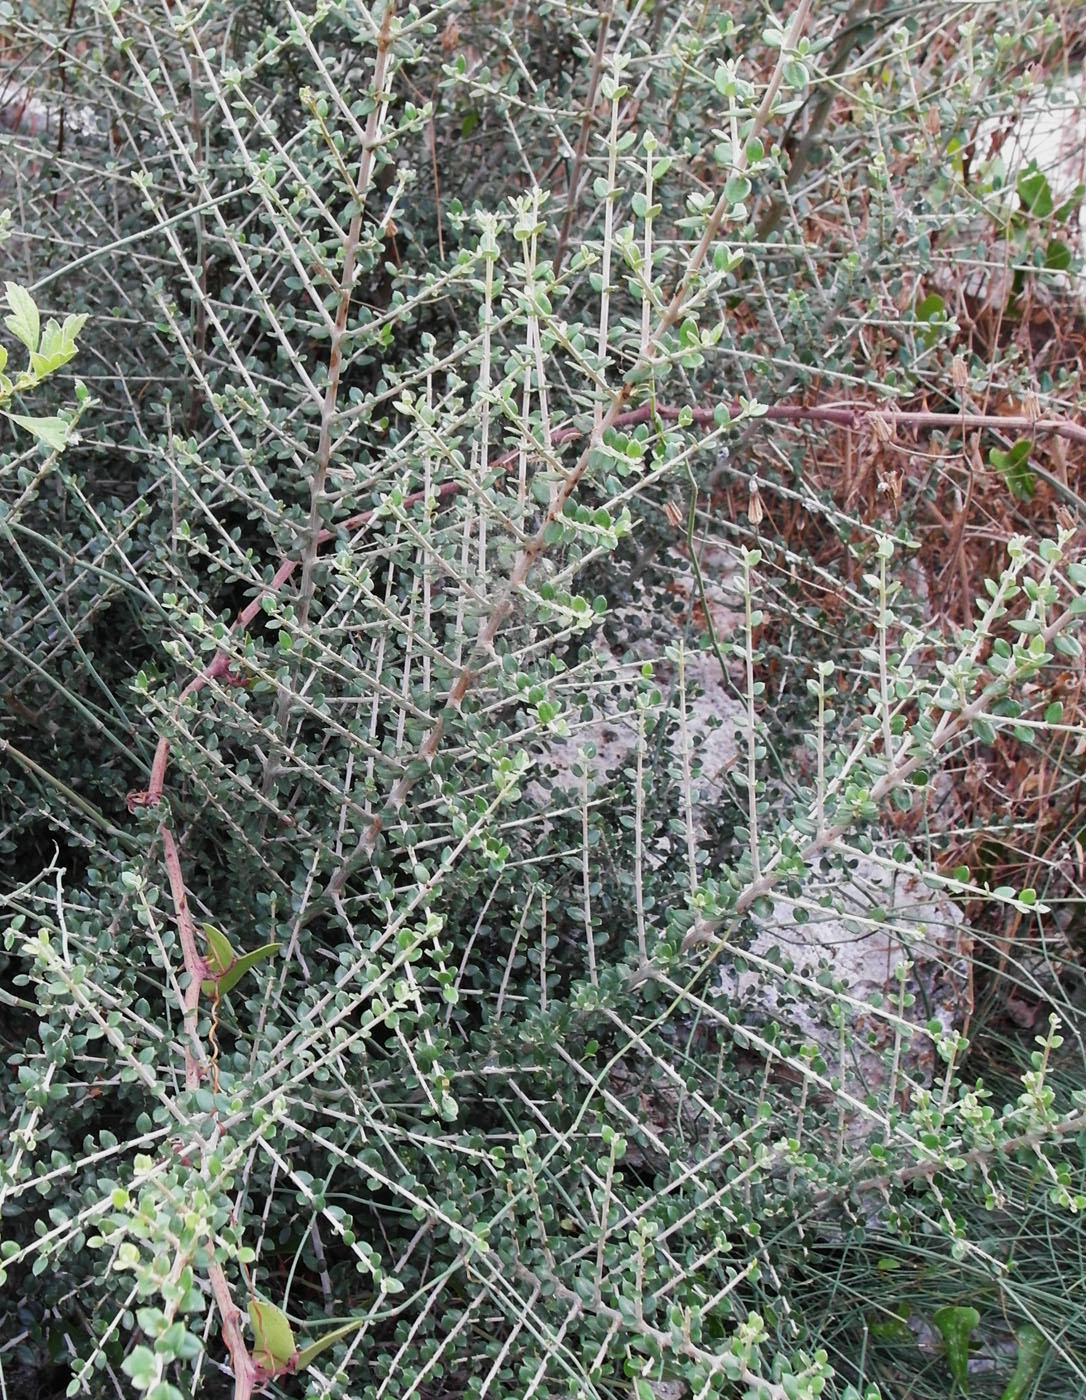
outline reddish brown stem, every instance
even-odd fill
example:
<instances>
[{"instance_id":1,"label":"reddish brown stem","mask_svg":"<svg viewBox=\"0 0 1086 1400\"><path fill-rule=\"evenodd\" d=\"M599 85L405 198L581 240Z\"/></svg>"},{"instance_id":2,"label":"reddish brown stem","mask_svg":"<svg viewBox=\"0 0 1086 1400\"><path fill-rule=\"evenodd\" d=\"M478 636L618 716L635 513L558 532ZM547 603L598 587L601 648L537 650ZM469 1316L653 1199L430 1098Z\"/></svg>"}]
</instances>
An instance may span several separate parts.
<instances>
[{"instance_id":1,"label":"reddish brown stem","mask_svg":"<svg viewBox=\"0 0 1086 1400\"><path fill-rule=\"evenodd\" d=\"M241 1327L241 1314L238 1308L234 1305L228 1280L221 1264L213 1263L208 1266L208 1276L222 1320L222 1335L231 1359L235 1383L234 1400L250 1400L261 1375L248 1350Z\"/></svg>"},{"instance_id":2,"label":"reddish brown stem","mask_svg":"<svg viewBox=\"0 0 1086 1400\"><path fill-rule=\"evenodd\" d=\"M184 965L189 981L184 994L184 1016L187 1034L185 1045L186 1088L191 1090L200 1087L201 1065L194 1048L194 1039L202 981L208 972L208 964L197 947L195 926L189 906L178 850L170 827L164 822L160 825L159 832L164 848L164 859L173 900Z\"/></svg>"},{"instance_id":3,"label":"reddish brown stem","mask_svg":"<svg viewBox=\"0 0 1086 1400\"><path fill-rule=\"evenodd\" d=\"M855 429L870 421L879 420L892 427L1002 430L1029 435L1054 435L1079 444L1086 444L1086 426L1063 419L971 413L948 413L896 410L858 404L771 404L761 417L769 421L804 422L824 422ZM652 407L647 405L620 415L614 426L627 426L650 421L656 416L666 419L676 419L683 410L670 406ZM715 423L717 408L694 408L686 409L695 424L708 425ZM731 416L736 418L742 411L742 405L736 402L726 406ZM567 437L580 435L576 430L559 429Z\"/></svg>"}]
</instances>

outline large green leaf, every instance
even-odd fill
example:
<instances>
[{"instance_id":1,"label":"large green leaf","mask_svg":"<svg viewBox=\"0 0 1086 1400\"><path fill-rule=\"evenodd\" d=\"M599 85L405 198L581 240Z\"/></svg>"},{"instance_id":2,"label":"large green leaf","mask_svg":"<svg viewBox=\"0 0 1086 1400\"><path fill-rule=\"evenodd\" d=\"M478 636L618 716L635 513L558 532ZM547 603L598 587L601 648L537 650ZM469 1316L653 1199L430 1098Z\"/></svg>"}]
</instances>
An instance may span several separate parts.
<instances>
[{"instance_id":1,"label":"large green leaf","mask_svg":"<svg viewBox=\"0 0 1086 1400\"><path fill-rule=\"evenodd\" d=\"M40 317L37 306L29 292L19 284L11 281L5 281L6 298L11 309L11 314L5 317L5 324L30 352L35 352L38 348L40 336Z\"/></svg>"},{"instance_id":2,"label":"large green leaf","mask_svg":"<svg viewBox=\"0 0 1086 1400\"><path fill-rule=\"evenodd\" d=\"M1051 1345L1048 1339L1038 1327L1031 1323L1024 1323L1016 1332L1018 1349L1015 1369L999 1400L1023 1400Z\"/></svg>"},{"instance_id":3,"label":"large green leaf","mask_svg":"<svg viewBox=\"0 0 1086 1400\"><path fill-rule=\"evenodd\" d=\"M205 995L221 997L229 992L249 970L261 961L279 952L279 944L268 943L254 950L240 955L236 953L227 936L215 926L204 922L203 928L208 944L207 960L210 976L202 981L202 990Z\"/></svg>"},{"instance_id":4,"label":"large green leaf","mask_svg":"<svg viewBox=\"0 0 1086 1400\"><path fill-rule=\"evenodd\" d=\"M968 1361L970 1336L980 1321L979 1311L970 1306L946 1306L936 1311L932 1320L944 1339L948 1366L954 1379L963 1392L968 1391Z\"/></svg>"},{"instance_id":5,"label":"large green leaf","mask_svg":"<svg viewBox=\"0 0 1086 1400\"><path fill-rule=\"evenodd\" d=\"M33 417L12 413L5 413L6 417L20 427L32 434L56 452L62 452L67 445L69 426L65 420L57 416L43 417Z\"/></svg>"},{"instance_id":6,"label":"large green leaf","mask_svg":"<svg viewBox=\"0 0 1086 1400\"><path fill-rule=\"evenodd\" d=\"M273 1304L251 1298L248 1309L250 1322L254 1336L253 1358L257 1365L272 1375L296 1368L298 1354L291 1326L284 1312Z\"/></svg>"}]
</instances>

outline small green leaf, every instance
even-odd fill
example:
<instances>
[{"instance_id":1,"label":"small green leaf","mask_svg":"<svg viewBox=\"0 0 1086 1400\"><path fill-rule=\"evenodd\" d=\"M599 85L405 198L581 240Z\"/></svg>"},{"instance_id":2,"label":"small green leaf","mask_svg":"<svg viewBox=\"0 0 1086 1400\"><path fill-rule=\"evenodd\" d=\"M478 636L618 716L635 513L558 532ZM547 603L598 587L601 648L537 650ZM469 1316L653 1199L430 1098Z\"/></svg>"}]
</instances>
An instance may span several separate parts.
<instances>
[{"instance_id":1,"label":"small green leaf","mask_svg":"<svg viewBox=\"0 0 1086 1400\"><path fill-rule=\"evenodd\" d=\"M989 454L989 459L992 465L1002 471L1018 466L1028 458L1030 447L1029 440L1019 438L1011 448L1005 451L997 448L992 449Z\"/></svg>"},{"instance_id":2,"label":"small green leaf","mask_svg":"<svg viewBox=\"0 0 1086 1400\"><path fill-rule=\"evenodd\" d=\"M209 996L224 996L239 982L241 978L259 962L279 952L279 944L270 943L238 956L226 936L214 925L204 923L203 928L208 944L207 963L211 976L202 981L202 992Z\"/></svg>"},{"instance_id":3,"label":"small green leaf","mask_svg":"<svg viewBox=\"0 0 1086 1400\"><path fill-rule=\"evenodd\" d=\"M6 298L13 314L5 316L5 323L15 336L32 352L38 349L40 334L40 318L37 306L28 291L17 283L5 281Z\"/></svg>"},{"instance_id":4,"label":"small green leaf","mask_svg":"<svg viewBox=\"0 0 1086 1400\"><path fill-rule=\"evenodd\" d=\"M1051 270L1065 271L1070 268L1073 258L1071 250L1067 243L1057 239L1051 239L1047 246L1045 254L1045 267Z\"/></svg>"},{"instance_id":5,"label":"small green leaf","mask_svg":"<svg viewBox=\"0 0 1086 1400\"><path fill-rule=\"evenodd\" d=\"M918 302L914 307L914 314L917 320L922 323L922 328L919 332L919 339L926 348L931 348L937 342L948 323L945 302L939 294L931 293Z\"/></svg>"},{"instance_id":6,"label":"small green leaf","mask_svg":"<svg viewBox=\"0 0 1086 1400\"><path fill-rule=\"evenodd\" d=\"M808 67L798 59L790 59L784 65L783 74L785 83L792 88L803 90L807 85L810 77Z\"/></svg>"},{"instance_id":7,"label":"small green leaf","mask_svg":"<svg viewBox=\"0 0 1086 1400\"><path fill-rule=\"evenodd\" d=\"M913 1336L907 1324L907 1320L898 1313L890 1311L886 1315L869 1319L868 1324L869 1329L873 1335L891 1342L912 1342Z\"/></svg>"},{"instance_id":8,"label":"small green leaf","mask_svg":"<svg viewBox=\"0 0 1086 1400\"><path fill-rule=\"evenodd\" d=\"M157 1366L154 1354L146 1345L136 1345L121 1364L121 1368L131 1379L138 1390L147 1390L154 1378Z\"/></svg>"},{"instance_id":9,"label":"small green leaf","mask_svg":"<svg viewBox=\"0 0 1086 1400\"><path fill-rule=\"evenodd\" d=\"M289 1321L281 1309L270 1303L250 1299L248 1311L254 1338L253 1358L256 1364L271 1374L278 1374L288 1370L294 1370L298 1362L298 1352Z\"/></svg>"},{"instance_id":10,"label":"small green leaf","mask_svg":"<svg viewBox=\"0 0 1086 1400\"><path fill-rule=\"evenodd\" d=\"M1036 477L1027 467L1031 444L1027 439L1019 439L1006 451L994 447L989 453L989 462L1003 477L1014 499L1027 500L1032 499L1036 484Z\"/></svg>"},{"instance_id":11,"label":"small green leaf","mask_svg":"<svg viewBox=\"0 0 1086 1400\"><path fill-rule=\"evenodd\" d=\"M954 1379L963 1392L968 1391L968 1357L970 1336L980 1321L979 1311L969 1306L947 1306L938 1310L933 1316L932 1321L943 1337L946 1348L947 1363Z\"/></svg>"}]
</instances>

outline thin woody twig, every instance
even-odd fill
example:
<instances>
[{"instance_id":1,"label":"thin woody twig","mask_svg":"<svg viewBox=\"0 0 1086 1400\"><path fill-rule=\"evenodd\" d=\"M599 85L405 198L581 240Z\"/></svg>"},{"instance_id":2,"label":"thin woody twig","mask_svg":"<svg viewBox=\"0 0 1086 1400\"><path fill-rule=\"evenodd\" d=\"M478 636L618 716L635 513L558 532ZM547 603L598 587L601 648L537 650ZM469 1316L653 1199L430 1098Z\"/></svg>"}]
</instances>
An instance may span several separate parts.
<instances>
[{"instance_id":1,"label":"thin woody twig","mask_svg":"<svg viewBox=\"0 0 1086 1400\"><path fill-rule=\"evenodd\" d=\"M299 620L305 625L313 595L313 573L321 541L320 510L333 450L332 435L343 365L342 345L353 295L356 262L362 229L365 197L371 180L381 127L390 100L386 88L395 4L390 0L386 5L377 41L373 83L374 103L367 122L355 194L356 206L342 246L342 268L335 319L330 335L326 388L321 405L319 437L316 460L310 486L310 515L306 543L302 553L298 608Z\"/></svg>"},{"instance_id":2,"label":"thin woody twig","mask_svg":"<svg viewBox=\"0 0 1086 1400\"><path fill-rule=\"evenodd\" d=\"M189 906L178 850L170 827L164 822L159 830L164 849L164 860L172 896L185 969L190 979L184 995L184 1015L188 1033L185 1046L186 1088L191 1090L199 1087L202 1067L193 1048L202 982L208 971L208 963L197 947L195 926Z\"/></svg>"},{"instance_id":3,"label":"thin woody twig","mask_svg":"<svg viewBox=\"0 0 1086 1400\"><path fill-rule=\"evenodd\" d=\"M271 581L261 589L239 615L231 629L231 637L244 633L260 612L266 600L276 595L293 574L299 563L298 558L285 558L280 563ZM129 812L138 807L156 806L162 799L170 746L170 739L164 736L159 740L152 766L150 781L147 790L128 794L127 801ZM210 662L181 690L179 705L199 692L212 680L229 675L232 659L228 649L218 648ZM329 543L345 531L357 530L371 523L381 508L376 507L348 518L338 530L322 530L318 536L318 545ZM439 498L455 494L461 489L459 483L445 482L435 489ZM427 498L427 491L418 491L406 497L403 504L406 508Z\"/></svg>"},{"instance_id":4,"label":"thin woody twig","mask_svg":"<svg viewBox=\"0 0 1086 1400\"><path fill-rule=\"evenodd\" d=\"M877 418L889 425L915 428L982 429L1055 437L1086 446L1086 426L1067 419L972 413L959 414L888 409L866 404L785 404L769 404L764 414L751 422L823 422L854 429ZM717 422L718 407L681 407L674 405L646 405L617 413L605 427L625 428L657 419L676 420L684 412L695 425L712 426ZM232 637L245 631L260 612L265 600L276 595L298 567L298 558L282 560L273 577L239 615L231 630ZM159 739L147 790L128 795L128 809L156 805L162 799L170 739ZM229 675L231 652L221 647L208 664L184 687L178 700L182 703L215 679ZM337 529L323 529L317 536L318 547L370 524L380 510L379 506L348 517ZM435 492L439 499L457 495L464 489L458 481L444 481L430 493L421 489L404 498L403 507L416 505ZM582 438L585 431L567 424L550 432L551 447ZM517 457L515 451L495 456L490 469L502 469ZM732 417L742 413L743 406L736 401L725 406ZM1061 485L1046 473L1041 473L1055 487Z\"/></svg>"},{"instance_id":5,"label":"thin woody twig","mask_svg":"<svg viewBox=\"0 0 1086 1400\"><path fill-rule=\"evenodd\" d=\"M249 1400L262 1377L248 1349L241 1326L241 1313L234 1303L229 1283L222 1265L216 1262L208 1264L208 1277L222 1321L222 1335L231 1359L235 1384L233 1400Z\"/></svg>"},{"instance_id":6,"label":"thin woody twig","mask_svg":"<svg viewBox=\"0 0 1086 1400\"><path fill-rule=\"evenodd\" d=\"M662 312L649 339L648 345L620 386L613 392L606 410L593 425L576 465L564 476L560 488L553 492L539 529L523 546L513 565L506 587L478 634L475 650L454 684L444 706L416 754L428 767L440 746L446 715L459 710L473 680L471 662L475 655L490 653L501 627L512 610L514 597L546 550L548 532L578 488L592 454L607 432L618 423L636 383L653 368L661 341L681 317L697 275L730 212L732 201L723 190L666 309ZM806 25L813 0L800 0L744 146L736 155L734 169L739 174L747 167L747 149L766 127L784 77L785 67ZM333 874L325 892L332 897L340 892L354 867L373 852L383 827L383 813L377 812L350 855ZM418 776L409 766L391 789L387 808L394 811L403 804Z\"/></svg>"},{"instance_id":7,"label":"thin woody twig","mask_svg":"<svg viewBox=\"0 0 1086 1400\"><path fill-rule=\"evenodd\" d=\"M579 192L582 166L586 155L598 94L598 90L609 27L612 19L611 6L601 7L597 42L575 155L567 186L567 205L558 237L557 248L553 262L553 272L556 278L560 273Z\"/></svg>"}]
</instances>

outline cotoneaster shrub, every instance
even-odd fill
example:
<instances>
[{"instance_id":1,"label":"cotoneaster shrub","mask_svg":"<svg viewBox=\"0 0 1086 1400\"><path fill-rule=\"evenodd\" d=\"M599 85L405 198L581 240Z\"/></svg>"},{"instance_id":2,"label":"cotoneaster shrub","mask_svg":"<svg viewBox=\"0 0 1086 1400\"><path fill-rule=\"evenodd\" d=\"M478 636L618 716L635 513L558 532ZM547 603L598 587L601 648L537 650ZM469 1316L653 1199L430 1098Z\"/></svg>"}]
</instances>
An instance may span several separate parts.
<instances>
[{"instance_id":1,"label":"cotoneaster shrub","mask_svg":"<svg viewBox=\"0 0 1086 1400\"><path fill-rule=\"evenodd\" d=\"M1067 364L1035 372L1023 340L968 324L962 267L1016 260L1002 316L1020 324L1031 296L1060 295L1069 214L968 147L981 119L1007 111L1069 52L1057 25L1025 5L1007 36L986 7L713 13L695 6L582 12L563 7L159 7L142 2L10 27L11 80L40 104L4 150L12 264L46 314L86 316L76 368L87 387L78 443L9 444L5 461L3 842L12 869L4 950L9 1122L3 1169L6 1368L68 1394L387 1396L662 1395L835 1396L1076 1394L1081 1387L1079 1270L1060 1261L1082 1203L1081 1026L1061 969L1042 975L998 940L1012 920L1026 922L1052 968L1068 955L1032 886L995 886L955 857L962 831L925 822L940 776L1006 744L1036 756L1080 721L1054 697L1060 669L1078 669L1085 578L1070 467L1083 449ZM988 911L963 953L1044 1004L1034 1026L979 1080L968 1015L948 1028L916 1007L905 977L857 1022L849 987L749 951L756 920L800 921L819 900L840 904L861 855ZM1009 528L949 616L932 601L931 524L977 452ZM705 784L687 669L709 651L741 703L736 764ZM837 1058L727 990L720 969L755 971L837 1033ZM708 543L730 557L740 622L724 637L709 627ZM1021 473L1037 466L1062 484L1060 521L1027 512ZM602 722L625 733L629 756L604 782L592 761ZM913 947L918 930L877 911L855 933ZM926 1036L938 1072L915 1077L903 1052Z\"/></svg>"}]
</instances>

